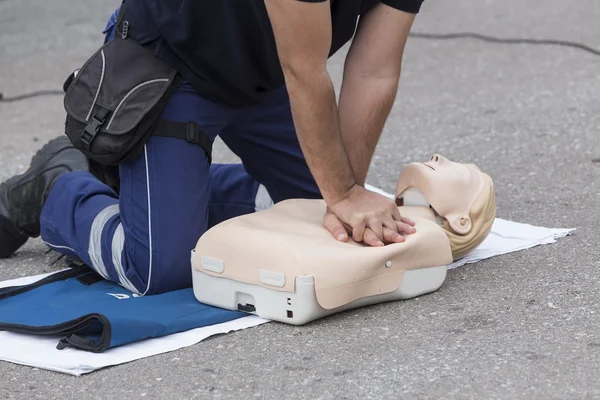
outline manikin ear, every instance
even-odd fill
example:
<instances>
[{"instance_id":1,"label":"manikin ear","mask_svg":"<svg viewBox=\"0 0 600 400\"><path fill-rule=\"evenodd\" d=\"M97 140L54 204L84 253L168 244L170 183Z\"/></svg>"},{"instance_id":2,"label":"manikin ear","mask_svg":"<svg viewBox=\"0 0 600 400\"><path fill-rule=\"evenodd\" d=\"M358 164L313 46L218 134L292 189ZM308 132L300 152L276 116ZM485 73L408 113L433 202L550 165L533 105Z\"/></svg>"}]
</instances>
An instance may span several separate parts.
<instances>
[{"instance_id":1,"label":"manikin ear","mask_svg":"<svg viewBox=\"0 0 600 400\"><path fill-rule=\"evenodd\" d=\"M454 231L459 234L468 234L472 227L472 223L471 218L467 215L447 215L446 218L449 224Z\"/></svg>"}]
</instances>

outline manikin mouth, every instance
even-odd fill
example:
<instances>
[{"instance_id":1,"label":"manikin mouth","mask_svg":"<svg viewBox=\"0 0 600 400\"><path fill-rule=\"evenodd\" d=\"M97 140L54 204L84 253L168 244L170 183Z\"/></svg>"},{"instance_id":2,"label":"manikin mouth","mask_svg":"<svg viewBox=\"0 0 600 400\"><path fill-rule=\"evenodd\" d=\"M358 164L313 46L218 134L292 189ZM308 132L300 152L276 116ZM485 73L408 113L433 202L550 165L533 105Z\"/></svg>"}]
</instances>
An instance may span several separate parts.
<instances>
[{"instance_id":1,"label":"manikin mouth","mask_svg":"<svg viewBox=\"0 0 600 400\"><path fill-rule=\"evenodd\" d=\"M435 168L431 165L428 163L424 163L425 166L435 171Z\"/></svg>"}]
</instances>

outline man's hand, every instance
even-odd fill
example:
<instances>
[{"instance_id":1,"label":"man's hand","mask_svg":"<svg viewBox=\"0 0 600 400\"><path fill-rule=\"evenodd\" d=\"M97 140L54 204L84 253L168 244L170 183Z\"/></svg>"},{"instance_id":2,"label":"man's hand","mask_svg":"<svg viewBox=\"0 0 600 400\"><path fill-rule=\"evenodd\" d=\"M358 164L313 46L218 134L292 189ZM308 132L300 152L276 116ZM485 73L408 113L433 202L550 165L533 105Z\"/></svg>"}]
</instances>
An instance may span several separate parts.
<instances>
[{"instance_id":1,"label":"man's hand","mask_svg":"<svg viewBox=\"0 0 600 400\"><path fill-rule=\"evenodd\" d=\"M342 200L331 208L328 207L323 220L324 227L338 240L344 242L348 239L348 233L352 236L353 240L377 247L392 243L399 243L405 240L404 234L411 234L416 232L415 223L408 218L401 216L395 204L390 199L360 187L356 186L346 199ZM391 224L395 229L390 228Z\"/></svg>"}]
</instances>

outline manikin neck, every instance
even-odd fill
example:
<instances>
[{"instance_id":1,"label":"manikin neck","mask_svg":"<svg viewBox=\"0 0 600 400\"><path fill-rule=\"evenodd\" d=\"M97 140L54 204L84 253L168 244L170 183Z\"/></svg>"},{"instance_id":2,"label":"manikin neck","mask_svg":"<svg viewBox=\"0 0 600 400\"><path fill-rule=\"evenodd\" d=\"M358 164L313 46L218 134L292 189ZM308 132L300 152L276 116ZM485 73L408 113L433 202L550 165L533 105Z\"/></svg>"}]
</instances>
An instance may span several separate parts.
<instances>
[{"instance_id":1,"label":"manikin neck","mask_svg":"<svg viewBox=\"0 0 600 400\"><path fill-rule=\"evenodd\" d=\"M423 207L430 208L431 206L420 191L413 187L411 187L406 190L399 196L403 199L402 204L397 205ZM438 225L442 226L443 222L443 218L440 216L432 209L434 213L436 222Z\"/></svg>"}]
</instances>

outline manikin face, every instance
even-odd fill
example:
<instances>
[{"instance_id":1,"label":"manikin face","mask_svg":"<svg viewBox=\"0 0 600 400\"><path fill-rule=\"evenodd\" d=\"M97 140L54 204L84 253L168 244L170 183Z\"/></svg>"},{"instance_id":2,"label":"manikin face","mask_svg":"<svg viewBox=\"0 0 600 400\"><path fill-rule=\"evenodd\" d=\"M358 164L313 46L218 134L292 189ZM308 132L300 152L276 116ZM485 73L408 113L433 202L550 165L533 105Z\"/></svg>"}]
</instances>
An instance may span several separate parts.
<instances>
[{"instance_id":1,"label":"manikin face","mask_svg":"<svg viewBox=\"0 0 600 400\"><path fill-rule=\"evenodd\" d=\"M483 178L479 169L473 165L453 162L438 154L434 154L426 163L411 163L402 171L397 185L396 198L402 198L405 191L411 188L417 189L440 216L446 219L454 231L460 234L465 234L469 232L472 226L469 214L471 207L481 192L484 186Z\"/></svg>"}]
</instances>

